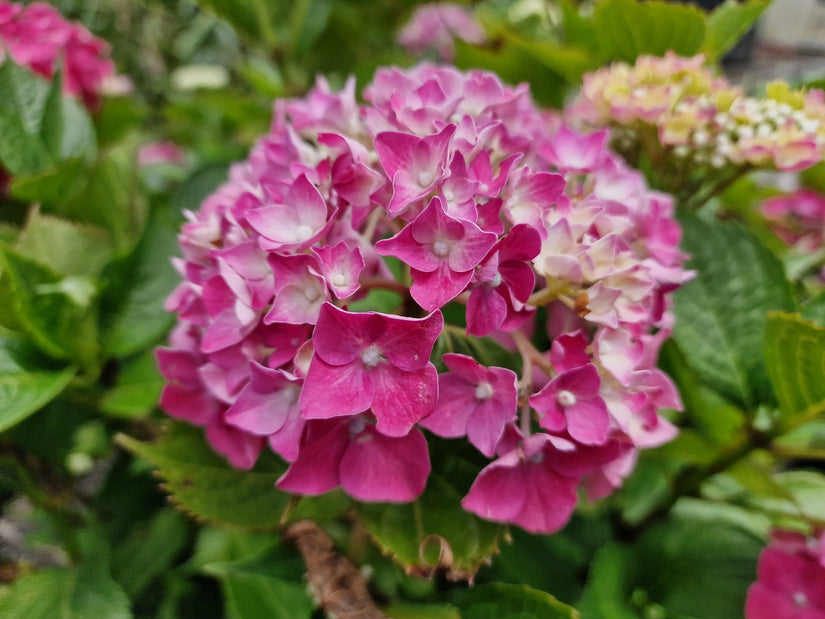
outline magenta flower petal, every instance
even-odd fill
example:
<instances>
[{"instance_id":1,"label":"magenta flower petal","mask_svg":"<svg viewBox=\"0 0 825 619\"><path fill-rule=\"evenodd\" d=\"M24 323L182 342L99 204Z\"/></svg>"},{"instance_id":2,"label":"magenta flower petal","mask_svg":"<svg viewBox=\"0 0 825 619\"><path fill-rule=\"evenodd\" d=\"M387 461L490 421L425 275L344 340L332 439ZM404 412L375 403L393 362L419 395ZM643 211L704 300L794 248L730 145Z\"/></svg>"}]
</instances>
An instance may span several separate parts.
<instances>
[{"instance_id":1,"label":"magenta flower petal","mask_svg":"<svg viewBox=\"0 0 825 619\"><path fill-rule=\"evenodd\" d=\"M234 468L250 470L254 465L264 446L265 442L263 438L251 435L225 423L221 415L216 415L208 425L206 429L206 436L212 448L226 458Z\"/></svg>"},{"instance_id":2,"label":"magenta flower petal","mask_svg":"<svg viewBox=\"0 0 825 619\"><path fill-rule=\"evenodd\" d=\"M503 522L512 522L533 533L552 533L563 527L570 517L577 501L576 487L578 479L558 474L552 467L552 447L546 436L532 435L522 446L498 459L483 469L462 501L462 507L486 519Z\"/></svg>"},{"instance_id":3,"label":"magenta flower petal","mask_svg":"<svg viewBox=\"0 0 825 619\"><path fill-rule=\"evenodd\" d=\"M313 341L317 355L327 363L333 365L344 365L355 361L368 346L377 341L387 329L388 323L384 316L375 312L365 313L347 312L329 303L322 305L313 335Z\"/></svg>"},{"instance_id":4,"label":"magenta flower petal","mask_svg":"<svg viewBox=\"0 0 825 619\"><path fill-rule=\"evenodd\" d=\"M373 394L372 408L377 420L377 430L389 436L402 436L407 434L415 423L429 415L434 409L438 393L437 373L434 366L428 363L424 368L412 371L403 371L388 363L381 363L373 369L370 375L372 380Z\"/></svg>"},{"instance_id":5,"label":"magenta flower petal","mask_svg":"<svg viewBox=\"0 0 825 619\"><path fill-rule=\"evenodd\" d=\"M364 370L362 363L358 360L346 365L332 366L323 361L316 353L310 365L300 397L301 411L305 419L323 419L356 414L366 410L371 406L373 399L373 376Z\"/></svg>"},{"instance_id":6,"label":"magenta flower petal","mask_svg":"<svg viewBox=\"0 0 825 619\"><path fill-rule=\"evenodd\" d=\"M433 346L443 329L444 320L441 312L434 312L423 318L417 319L400 316L380 315L385 319L386 329L375 339L375 343L390 362L401 370L412 371L421 369L429 363L429 359Z\"/></svg>"},{"instance_id":7,"label":"magenta flower petal","mask_svg":"<svg viewBox=\"0 0 825 619\"><path fill-rule=\"evenodd\" d=\"M463 378L452 373L445 373L438 376L438 383L439 387L437 405L433 413L420 421L419 425L442 437L451 438L463 436L467 433L468 420L474 409L468 405L467 381Z\"/></svg>"},{"instance_id":8,"label":"magenta flower petal","mask_svg":"<svg viewBox=\"0 0 825 619\"><path fill-rule=\"evenodd\" d=\"M537 393L530 397L530 403L542 416L539 424L552 432L558 432L563 429L562 420L566 421L566 427L572 438L584 444L593 445L604 443L607 438L610 422L610 417L605 403L599 394L600 380L597 369L591 364L568 370L558 375Z\"/></svg>"},{"instance_id":9,"label":"magenta flower petal","mask_svg":"<svg viewBox=\"0 0 825 619\"><path fill-rule=\"evenodd\" d=\"M320 420L307 422L298 456L276 483L277 487L285 491L308 495L322 494L340 485L339 470L341 459L348 445L350 436L350 420Z\"/></svg>"},{"instance_id":10,"label":"magenta flower petal","mask_svg":"<svg viewBox=\"0 0 825 619\"><path fill-rule=\"evenodd\" d=\"M436 271L428 272L413 270L411 272L413 283L410 289L410 293L414 300L426 311L433 311L439 308L460 294L471 281L473 274L472 270L460 273L450 270L447 265L442 265Z\"/></svg>"},{"instance_id":11,"label":"magenta flower petal","mask_svg":"<svg viewBox=\"0 0 825 619\"><path fill-rule=\"evenodd\" d=\"M340 462L340 482L345 491L358 500L369 501L406 502L414 500L424 489L430 470L430 463L426 440L419 430L413 428L406 436L398 437L386 436L367 423L362 432L353 436Z\"/></svg>"},{"instance_id":12,"label":"magenta flower petal","mask_svg":"<svg viewBox=\"0 0 825 619\"><path fill-rule=\"evenodd\" d=\"M256 435L267 436L279 431L291 417L300 417L299 398L303 381L281 370L273 370L252 362L251 367L252 379L238 395L234 403L224 415L227 423Z\"/></svg>"}]
</instances>

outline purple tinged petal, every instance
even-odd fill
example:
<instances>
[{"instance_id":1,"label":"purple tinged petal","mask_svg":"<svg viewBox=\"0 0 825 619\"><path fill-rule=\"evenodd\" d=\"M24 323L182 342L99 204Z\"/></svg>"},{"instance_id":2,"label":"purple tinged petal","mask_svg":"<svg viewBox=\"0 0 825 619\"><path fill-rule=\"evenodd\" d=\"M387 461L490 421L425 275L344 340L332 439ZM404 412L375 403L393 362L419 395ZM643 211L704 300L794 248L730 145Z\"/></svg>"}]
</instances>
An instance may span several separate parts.
<instances>
[{"instance_id":1,"label":"purple tinged petal","mask_svg":"<svg viewBox=\"0 0 825 619\"><path fill-rule=\"evenodd\" d=\"M307 422L297 457L284 474L276 483L277 487L285 491L308 495L322 494L340 485L339 470L341 459L348 445L350 436L350 420L320 420Z\"/></svg>"},{"instance_id":2,"label":"purple tinged petal","mask_svg":"<svg viewBox=\"0 0 825 619\"><path fill-rule=\"evenodd\" d=\"M372 409L377 420L377 431L389 436L405 436L414 424L432 413L436 403L438 392L438 381L436 369L430 362L421 369L413 371L403 371L389 363L381 363L370 371L373 391Z\"/></svg>"},{"instance_id":3,"label":"purple tinged petal","mask_svg":"<svg viewBox=\"0 0 825 619\"><path fill-rule=\"evenodd\" d=\"M367 410L372 403L375 384L370 372L365 371L364 365L359 359L349 364L335 366L327 364L318 356L316 351L309 368L300 397L301 412L305 419L325 419L356 414Z\"/></svg>"},{"instance_id":4,"label":"purple tinged petal","mask_svg":"<svg viewBox=\"0 0 825 619\"><path fill-rule=\"evenodd\" d=\"M396 438L384 435L368 424L362 432L353 436L341 459L339 473L341 484L345 491L358 500L367 501L406 502L414 500L424 489L430 470L430 464L426 440L419 430L414 428L405 436Z\"/></svg>"}]
</instances>

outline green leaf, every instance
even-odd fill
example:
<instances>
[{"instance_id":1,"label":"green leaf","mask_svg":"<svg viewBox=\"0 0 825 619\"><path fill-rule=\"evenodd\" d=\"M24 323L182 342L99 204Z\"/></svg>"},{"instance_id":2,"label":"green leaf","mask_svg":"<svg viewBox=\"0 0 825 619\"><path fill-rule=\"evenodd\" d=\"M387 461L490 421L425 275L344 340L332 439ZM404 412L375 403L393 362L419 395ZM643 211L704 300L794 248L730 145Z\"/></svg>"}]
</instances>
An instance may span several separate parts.
<instances>
[{"instance_id":1,"label":"green leaf","mask_svg":"<svg viewBox=\"0 0 825 619\"><path fill-rule=\"evenodd\" d=\"M751 0L744 2L738 2L734 0L727 0L722 4L715 8L706 21L706 35L701 50L711 62L721 59L754 24L773 0Z\"/></svg>"},{"instance_id":2,"label":"green leaf","mask_svg":"<svg viewBox=\"0 0 825 619\"><path fill-rule=\"evenodd\" d=\"M815 460L825 460L825 419L805 423L784 434L774 441L772 445L772 452L782 457Z\"/></svg>"},{"instance_id":3,"label":"green leaf","mask_svg":"<svg viewBox=\"0 0 825 619\"><path fill-rule=\"evenodd\" d=\"M37 209L33 209L18 239L15 247L20 254L37 261L63 276L97 276L111 256L113 248L106 231L94 226L81 224L43 214Z\"/></svg>"},{"instance_id":4,"label":"green leaf","mask_svg":"<svg viewBox=\"0 0 825 619\"><path fill-rule=\"evenodd\" d=\"M452 605L440 604L423 604L395 603L384 609L384 613L391 619L461 619L458 608Z\"/></svg>"},{"instance_id":5,"label":"green leaf","mask_svg":"<svg viewBox=\"0 0 825 619\"><path fill-rule=\"evenodd\" d=\"M697 271L695 278L676 291L674 337L689 364L706 383L734 402L753 408L758 402L771 402L772 394L762 351L767 313L771 310L793 310L793 300L780 262L748 231L738 226L721 222L707 223L691 215L683 218L684 234L683 249L693 256L688 266Z\"/></svg>"},{"instance_id":6,"label":"green leaf","mask_svg":"<svg viewBox=\"0 0 825 619\"><path fill-rule=\"evenodd\" d=\"M96 142L94 128L88 115L79 103L72 98L63 96L59 76L49 83L8 59L0 68L0 92L5 93L0 102L0 161L14 175L36 173L58 161L74 157L86 157L94 152Z\"/></svg>"},{"instance_id":7,"label":"green leaf","mask_svg":"<svg viewBox=\"0 0 825 619\"><path fill-rule=\"evenodd\" d=\"M0 297L7 305L0 308L0 315L13 323L6 325L27 334L40 349L49 355L58 359L78 360L88 364L94 362L98 348L94 310L91 312L90 304L95 293L94 284L87 279L75 277L63 278L46 267L8 248L0 252Z\"/></svg>"},{"instance_id":8,"label":"green leaf","mask_svg":"<svg viewBox=\"0 0 825 619\"><path fill-rule=\"evenodd\" d=\"M204 166L196 170L175 190L170 198L170 204L176 211L181 212L185 210L197 211L204 199L208 196L223 183L228 181L228 165L224 163L217 163Z\"/></svg>"},{"instance_id":9,"label":"green leaf","mask_svg":"<svg viewBox=\"0 0 825 619\"><path fill-rule=\"evenodd\" d=\"M650 529L636 542L641 579L638 585L649 594L650 599L665 608L667 617L700 617L704 619L728 619L741 616L747 589L754 580L757 558L764 545L763 537L752 530L728 519L727 506L723 506L712 516L700 520L694 513L686 517L673 517L659 526Z\"/></svg>"},{"instance_id":10,"label":"green leaf","mask_svg":"<svg viewBox=\"0 0 825 619\"><path fill-rule=\"evenodd\" d=\"M112 565L113 579L120 584L128 596L133 599L137 598L153 580L170 568L174 560L184 547L187 541L187 529L185 520L179 513L169 508L158 511L153 520L145 525L134 523L127 537L119 542L113 550Z\"/></svg>"},{"instance_id":11,"label":"green leaf","mask_svg":"<svg viewBox=\"0 0 825 619\"><path fill-rule=\"evenodd\" d=\"M455 591L450 597L450 602L460 608L462 619L499 619L505 617L509 619L534 619L540 617L544 619L577 619L581 616L576 609L560 602L548 593L536 590L524 585L496 583Z\"/></svg>"},{"instance_id":12,"label":"green leaf","mask_svg":"<svg viewBox=\"0 0 825 619\"><path fill-rule=\"evenodd\" d=\"M333 4L332 0L297 0L293 5L291 17L291 39L293 53L298 57L307 52L325 28L329 20Z\"/></svg>"},{"instance_id":13,"label":"green leaf","mask_svg":"<svg viewBox=\"0 0 825 619\"><path fill-rule=\"evenodd\" d=\"M96 149L96 139L94 127L90 118L80 103L72 97L63 96L62 77L59 71L53 78L49 87L40 129L41 138L55 160L62 160L93 155Z\"/></svg>"},{"instance_id":14,"label":"green leaf","mask_svg":"<svg viewBox=\"0 0 825 619\"><path fill-rule=\"evenodd\" d=\"M769 375L786 421L807 419L825 409L825 329L804 320L797 315L775 313L768 315L765 345L765 356Z\"/></svg>"},{"instance_id":15,"label":"green leaf","mask_svg":"<svg viewBox=\"0 0 825 619\"><path fill-rule=\"evenodd\" d=\"M586 587L579 607L586 619L640 619L640 616L628 603L635 584L639 577L638 573L639 569L637 558L631 547L612 542L599 549L591 563Z\"/></svg>"},{"instance_id":16,"label":"green leaf","mask_svg":"<svg viewBox=\"0 0 825 619\"><path fill-rule=\"evenodd\" d=\"M176 504L199 519L253 528L276 528L284 522L304 518L325 519L332 518L348 507L349 501L339 491L316 497L303 497L295 507L291 506L291 496L275 488L274 484L286 469L286 465L271 452L265 451L254 468L248 471L235 470L220 456L213 452L206 443L201 430L182 423L172 422L163 436L156 443L143 443L125 435L118 435L117 441L126 448L155 466L159 476L165 480L164 487Z\"/></svg>"},{"instance_id":17,"label":"green leaf","mask_svg":"<svg viewBox=\"0 0 825 619\"><path fill-rule=\"evenodd\" d=\"M83 530L78 535L85 549L84 561L77 567L43 570L19 579L0 595L0 615L5 619L130 619L129 600L121 588L109 576L108 549L102 541L100 531Z\"/></svg>"},{"instance_id":18,"label":"green leaf","mask_svg":"<svg viewBox=\"0 0 825 619\"><path fill-rule=\"evenodd\" d=\"M237 561L208 563L199 568L203 573L218 578L221 582L225 597L227 614L230 619L257 619L261 617L276 619L308 619L312 614L315 606L309 595L303 578L305 569L302 559L297 553L281 545L277 545L256 558Z\"/></svg>"},{"instance_id":19,"label":"green leaf","mask_svg":"<svg viewBox=\"0 0 825 619\"><path fill-rule=\"evenodd\" d=\"M507 36L509 42L534 58L556 73L563 77L572 84L579 84L583 74L599 67L602 63L587 51L583 49L571 46L560 46L550 43L526 40L515 35Z\"/></svg>"},{"instance_id":20,"label":"green leaf","mask_svg":"<svg viewBox=\"0 0 825 619\"><path fill-rule=\"evenodd\" d=\"M0 91L3 95L0 99L0 161L13 175L36 172L53 163L53 158L46 145L40 137L41 120L48 96L48 87L46 82L7 59L0 66Z\"/></svg>"},{"instance_id":21,"label":"green leaf","mask_svg":"<svg viewBox=\"0 0 825 619\"><path fill-rule=\"evenodd\" d=\"M164 335L174 322L174 316L164 309L165 300L180 280L170 261L170 257L177 252L176 234L170 226L155 216L149 222L140 241L130 255L110 265L104 273L105 285L101 307L104 349L109 356L122 357L139 352L154 344Z\"/></svg>"},{"instance_id":22,"label":"green leaf","mask_svg":"<svg viewBox=\"0 0 825 619\"><path fill-rule=\"evenodd\" d=\"M604 60L621 59L632 63L641 54L662 56L669 49L682 56L693 56L699 49L705 37L705 21L703 13L695 7L658 1L641 2L636 0L605 0L597 4L593 17L593 22L596 39Z\"/></svg>"},{"instance_id":23,"label":"green leaf","mask_svg":"<svg viewBox=\"0 0 825 619\"><path fill-rule=\"evenodd\" d=\"M53 369L41 359L37 351L24 339L13 336L0 337L0 431L7 429L38 410L55 397L67 386L76 372L76 368Z\"/></svg>"},{"instance_id":24,"label":"green leaf","mask_svg":"<svg viewBox=\"0 0 825 619\"><path fill-rule=\"evenodd\" d=\"M114 387L107 392L100 403L101 410L113 416L128 418L143 417L153 410L159 399L164 381L158 370L153 350L149 350L135 358L124 361L119 369Z\"/></svg>"},{"instance_id":25,"label":"green leaf","mask_svg":"<svg viewBox=\"0 0 825 619\"><path fill-rule=\"evenodd\" d=\"M277 10L279 3L273 3L266 0L195 0L198 5L227 21L243 36L254 44L263 44L267 47L274 47L279 41L273 25L284 18Z\"/></svg>"},{"instance_id":26,"label":"green leaf","mask_svg":"<svg viewBox=\"0 0 825 619\"><path fill-rule=\"evenodd\" d=\"M405 567L426 575L441 567L455 578L469 578L476 572L483 562L496 553L502 529L499 525L482 520L463 510L460 504L461 494L448 482L437 474L431 474L424 492L415 502L403 504L361 504L359 511L366 528L381 548Z\"/></svg>"},{"instance_id":27,"label":"green leaf","mask_svg":"<svg viewBox=\"0 0 825 619\"><path fill-rule=\"evenodd\" d=\"M804 319L812 322L820 326L825 327L825 292L822 292L799 306L801 315Z\"/></svg>"},{"instance_id":28,"label":"green leaf","mask_svg":"<svg viewBox=\"0 0 825 619\"><path fill-rule=\"evenodd\" d=\"M92 618L127 619L131 617L128 599L119 587L110 579L97 578L91 579L86 578L76 569L65 568L46 570L18 579L0 598L0 615L6 619L88 619Z\"/></svg>"},{"instance_id":29,"label":"green leaf","mask_svg":"<svg viewBox=\"0 0 825 619\"><path fill-rule=\"evenodd\" d=\"M78 159L71 159L46 169L27 175L15 176L12 186L12 195L20 200L40 204L43 211L74 221L97 226L108 231L115 251L124 252L131 249L144 227L146 214L143 199L138 190L134 151L129 144L106 149L94 163Z\"/></svg>"},{"instance_id":30,"label":"green leaf","mask_svg":"<svg viewBox=\"0 0 825 619\"><path fill-rule=\"evenodd\" d=\"M500 545L500 555L495 558L490 569L493 574L491 580L527 585L535 589L547 591L566 600L579 599L581 592L580 574L587 568L591 554L572 536L571 529L575 528L576 523L565 528L563 535L536 535L528 533L520 528L514 526L509 532L509 540ZM488 572L485 568L485 580Z\"/></svg>"}]
</instances>

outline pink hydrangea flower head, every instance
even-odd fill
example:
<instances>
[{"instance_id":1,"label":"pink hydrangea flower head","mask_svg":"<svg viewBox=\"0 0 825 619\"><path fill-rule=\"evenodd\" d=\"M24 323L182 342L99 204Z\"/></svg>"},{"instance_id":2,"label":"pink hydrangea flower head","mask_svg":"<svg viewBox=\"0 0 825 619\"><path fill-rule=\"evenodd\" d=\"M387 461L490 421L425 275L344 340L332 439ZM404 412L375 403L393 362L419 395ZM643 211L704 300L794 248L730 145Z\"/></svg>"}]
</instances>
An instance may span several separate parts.
<instances>
[{"instance_id":1,"label":"pink hydrangea flower head","mask_svg":"<svg viewBox=\"0 0 825 619\"><path fill-rule=\"evenodd\" d=\"M748 590L745 608L746 619L772 619L783 617L798 619L825 619L825 555L820 537L808 537L800 533L781 531L776 531L771 541L759 557L757 580Z\"/></svg>"},{"instance_id":2,"label":"pink hydrangea flower head","mask_svg":"<svg viewBox=\"0 0 825 619\"><path fill-rule=\"evenodd\" d=\"M492 462L482 468L463 505L482 517L548 533L565 525L581 488L594 498L608 495L633 469L638 451L671 439L676 431L658 412L681 405L672 383L655 365L659 346L673 323L668 296L686 278L672 202L609 150L605 131L587 135L536 109L526 86L508 87L490 73L422 64L410 69L380 69L358 104L353 80L337 93L321 78L307 97L278 100L271 129L196 212L190 212L180 234L181 256L173 261L183 280L166 303L179 322L157 360L168 383L161 403L171 415L205 428L206 439L233 467L248 468L265 445L291 464L277 486L288 493L319 494L337 487L363 501L410 501L422 492L430 469L427 435L470 443ZM670 57L673 71L688 74L701 66ZM495 364L480 358L498 342Z\"/></svg>"},{"instance_id":3,"label":"pink hydrangea flower head","mask_svg":"<svg viewBox=\"0 0 825 619\"><path fill-rule=\"evenodd\" d=\"M114 65L109 56L109 47L107 43L95 37L81 24L68 21L51 5L41 2L24 5L3 1L0 5L0 63L6 51L13 61L49 79L53 76L58 64L62 64L62 78L66 91L81 98L87 108L94 110L98 107L104 80L114 75Z\"/></svg>"}]
</instances>

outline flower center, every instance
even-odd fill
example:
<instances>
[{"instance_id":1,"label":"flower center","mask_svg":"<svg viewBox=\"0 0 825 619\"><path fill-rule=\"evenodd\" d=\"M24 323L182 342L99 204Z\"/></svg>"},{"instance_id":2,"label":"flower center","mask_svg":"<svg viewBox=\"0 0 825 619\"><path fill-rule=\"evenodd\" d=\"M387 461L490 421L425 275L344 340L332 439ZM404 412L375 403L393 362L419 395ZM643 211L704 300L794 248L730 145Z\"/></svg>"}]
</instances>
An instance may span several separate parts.
<instances>
[{"instance_id":1,"label":"flower center","mask_svg":"<svg viewBox=\"0 0 825 619\"><path fill-rule=\"evenodd\" d=\"M363 432L366 426L366 419L361 415L357 415L349 424L350 437L355 436Z\"/></svg>"},{"instance_id":2,"label":"flower center","mask_svg":"<svg viewBox=\"0 0 825 619\"><path fill-rule=\"evenodd\" d=\"M347 282L347 278L344 274L339 272L333 275L332 280L333 285L340 287L344 286Z\"/></svg>"},{"instance_id":3,"label":"flower center","mask_svg":"<svg viewBox=\"0 0 825 619\"><path fill-rule=\"evenodd\" d=\"M449 245L447 241L443 240L438 240L433 243L432 248L433 253L437 256L442 257L446 256L449 252Z\"/></svg>"},{"instance_id":4,"label":"flower center","mask_svg":"<svg viewBox=\"0 0 825 619\"><path fill-rule=\"evenodd\" d=\"M305 224L300 224L295 230L295 236L297 241L304 241L310 238L313 234L313 230L309 225Z\"/></svg>"},{"instance_id":5,"label":"flower center","mask_svg":"<svg viewBox=\"0 0 825 619\"><path fill-rule=\"evenodd\" d=\"M299 398L301 390L300 386L294 385L284 388L283 396L284 400L289 404L295 403Z\"/></svg>"},{"instance_id":6,"label":"flower center","mask_svg":"<svg viewBox=\"0 0 825 619\"><path fill-rule=\"evenodd\" d=\"M561 407L566 408L572 406L576 404L577 400L576 396L571 392L567 390L561 390L557 393L556 398L557 402Z\"/></svg>"},{"instance_id":7,"label":"flower center","mask_svg":"<svg viewBox=\"0 0 825 619\"><path fill-rule=\"evenodd\" d=\"M492 387L488 382L484 382L477 385L475 391L475 395L476 399L481 400L486 400L492 397L494 392Z\"/></svg>"},{"instance_id":8,"label":"flower center","mask_svg":"<svg viewBox=\"0 0 825 619\"><path fill-rule=\"evenodd\" d=\"M792 598L794 603L798 607L804 607L808 606L808 599L805 593L800 591L798 591L793 594Z\"/></svg>"},{"instance_id":9,"label":"flower center","mask_svg":"<svg viewBox=\"0 0 825 619\"><path fill-rule=\"evenodd\" d=\"M362 361L366 367L374 367L378 365L382 358L381 353L375 345L373 345L368 348L362 352L361 357Z\"/></svg>"},{"instance_id":10,"label":"flower center","mask_svg":"<svg viewBox=\"0 0 825 619\"><path fill-rule=\"evenodd\" d=\"M423 171L418 174L417 182L422 188L427 187L431 185L434 179L434 177L432 173L428 171Z\"/></svg>"},{"instance_id":11,"label":"flower center","mask_svg":"<svg viewBox=\"0 0 825 619\"><path fill-rule=\"evenodd\" d=\"M501 274L497 272L493 278L488 284L492 287L496 287L500 285L502 281L502 279Z\"/></svg>"},{"instance_id":12,"label":"flower center","mask_svg":"<svg viewBox=\"0 0 825 619\"><path fill-rule=\"evenodd\" d=\"M448 202L452 202L454 198L454 194L452 190L448 189L444 189L444 197Z\"/></svg>"},{"instance_id":13,"label":"flower center","mask_svg":"<svg viewBox=\"0 0 825 619\"><path fill-rule=\"evenodd\" d=\"M315 287L306 287L303 292L305 297L309 302L313 302L317 300L321 295L320 291Z\"/></svg>"}]
</instances>

